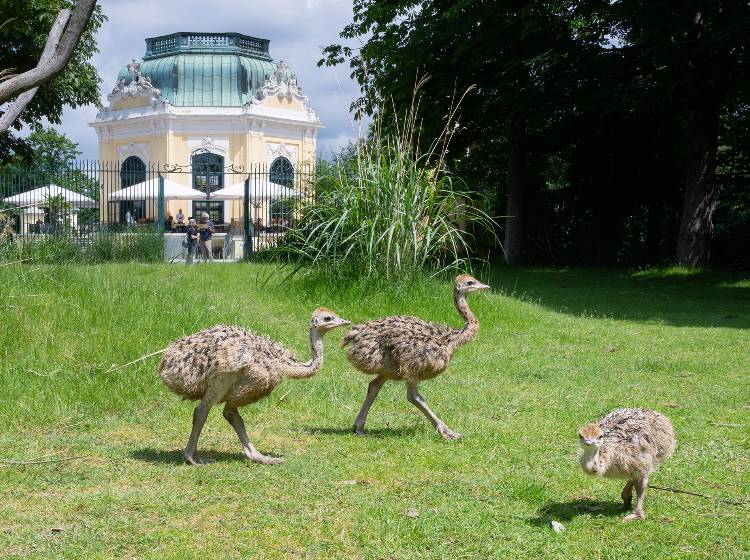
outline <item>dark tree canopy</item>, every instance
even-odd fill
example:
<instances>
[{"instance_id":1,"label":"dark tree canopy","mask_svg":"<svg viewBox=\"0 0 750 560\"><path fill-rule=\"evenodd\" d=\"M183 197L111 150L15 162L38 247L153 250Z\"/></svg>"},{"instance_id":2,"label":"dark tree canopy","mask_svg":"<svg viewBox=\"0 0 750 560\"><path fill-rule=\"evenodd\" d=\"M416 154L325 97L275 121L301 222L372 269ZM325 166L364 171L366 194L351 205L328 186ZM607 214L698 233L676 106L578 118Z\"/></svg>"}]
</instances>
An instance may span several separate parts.
<instances>
[{"instance_id":1,"label":"dark tree canopy","mask_svg":"<svg viewBox=\"0 0 750 560\"><path fill-rule=\"evenodd\" d=\"M451 165L473 188L494 193L498 214L507 215L504 234L506 255L511 262L533 261L600 264L678 262L702 266L708 260L714 208L722 194L743 190L724 173L732 166L732 178L748 172L748 144L737 123L748 120L748 49L746 37L750 37L750 6L744 1L645 0L528 2L503 0L395 0L387 2L357 0L354 4L354 21L341 32L342 39L364 41L359 50L340 45L327 46L322 64L349 64L363 92L352 108L366 114L407 108L415 78L426 73L430 78L419 105L424 139L437 137L453 99L473 83L477 86L460 110L460 127L453 139Z\"/></svg>"}]
</instances>

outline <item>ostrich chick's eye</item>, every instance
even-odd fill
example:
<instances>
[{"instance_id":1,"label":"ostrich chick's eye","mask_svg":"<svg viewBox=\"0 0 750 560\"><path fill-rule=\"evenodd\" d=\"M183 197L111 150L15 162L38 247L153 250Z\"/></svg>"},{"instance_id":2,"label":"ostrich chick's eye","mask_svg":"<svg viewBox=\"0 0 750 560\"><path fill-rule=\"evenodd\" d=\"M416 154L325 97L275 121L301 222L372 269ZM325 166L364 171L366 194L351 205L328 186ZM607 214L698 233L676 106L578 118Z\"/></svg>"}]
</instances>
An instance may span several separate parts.
<instances>
[{"instance_id":1,"label":"ostrich chick's eye","mask_svg":"<svg viewBox=\"0 0 750 560\"><path fill-rule=\"evenodd\" d=\"M325 316L324 319L324 321L329 322L333 319L332 318L331 316Z\"/></svg>"},{"instance_id":2,"label":"ostrich chick's eye","mask_svg":"<svg viewBox=\"0 0 750 560\"><path fill-rule=\"evenodd\" d=\"M474 283L474 281L468 281L467 284L469 285L473 285Z\"/></svg>"}]
</instances>

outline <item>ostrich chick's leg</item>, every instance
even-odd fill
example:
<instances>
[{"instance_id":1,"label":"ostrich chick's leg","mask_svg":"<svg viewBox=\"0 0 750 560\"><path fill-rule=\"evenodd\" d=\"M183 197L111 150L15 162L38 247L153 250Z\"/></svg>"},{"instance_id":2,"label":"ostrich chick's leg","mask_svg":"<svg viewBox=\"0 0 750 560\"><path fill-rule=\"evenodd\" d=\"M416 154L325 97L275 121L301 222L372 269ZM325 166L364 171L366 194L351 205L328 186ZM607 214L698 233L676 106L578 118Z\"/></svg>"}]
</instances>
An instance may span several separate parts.
<instances>
[{"instance_id":1,"label":"ostrich chick's leg","mask_svg":"<svg viewBox=\"0 0 750 560\"><path fill-rule=\"evenodd\" d=\"M452 430L432 412L423 398L418 392L415 384L411 383L407 385L407 400L421 410L423 413L433 424L442 437L449 440L454 440L462 438L461 434Z\"/></svg>"},{"instance_id":2,"label":"ostrich chick's leg","mask_svg":"<svg viewBox=\"0 0 750 560\"><path fill-rule=\"evenodd\" d=\"M210 462L198 458L197 453L197 443L210 410L215 405L221 402L236 379L231 373L215 374L210 380L205 393L201 401L194 411L192 429L188 443L183 453L185 461L189 464L194 465L202 465Z\"/></svg>"},{"instance_id":3,"label":"ostrich chick's leg","mask_svg":"<svg viewBox=\"0 0 750 560\"><path fill-rule=\"evenodd\" d=\"M632 503L632 493L634 482L631 480L626 483L626 484L622 491L621 496L623 500L625 509L630 510Z\"/></svg>"},{"instance_id":4,"label":"ostrich chick's leg","mask_svg":"<svg viewBox=\"0 0 750 560\"><path fill-rule=\"evenodd\" d=\"M643 478L643 479L635 481L635 486L637 497L636 507L633 512L624 517L623 521L631 521L637 519L645 519L645 513L643 510L643 504L648 484L648 477Z\"/></svg>"},{"instance_id":5,"label":"ostrich chick's leg","mask_svg":"<svg viewBox=\"0 0 750 560\"><path fill-rule=\"evenodd\" d=\"M185 462L191 465L204 465L211 461L200 459L197 455L197 443L206 420L212 404L204 398L199 404L194 411L191 432L188 443L183 453Z\"/></svg>"},{"instance_id":6,"label":"ostrich chick's leg","mask_svg":"<svg viewBox=\"0 0 750 560\"><path fill-rule=\"evenodd\" d=\"M386 376L379 375L369 384L366 398L354 422L354 432L358 435L364 435L364 425L370 408L386 380Z\"/></svg>"},{"instance_id":7,"label":"ostrich chick's leg","mask_svg":"<svg viewBox=\"0 0 750 560\"><path fill-rule=\"evenodd\" d=\"M249 440L244 424L243 420L237 409L227 404L224 405L223 416L235 430L242 444L244 455L253 462L266 465L275 465L283 463L283 459L266 456L258 451Z\"/></svg>"}]
</instances>

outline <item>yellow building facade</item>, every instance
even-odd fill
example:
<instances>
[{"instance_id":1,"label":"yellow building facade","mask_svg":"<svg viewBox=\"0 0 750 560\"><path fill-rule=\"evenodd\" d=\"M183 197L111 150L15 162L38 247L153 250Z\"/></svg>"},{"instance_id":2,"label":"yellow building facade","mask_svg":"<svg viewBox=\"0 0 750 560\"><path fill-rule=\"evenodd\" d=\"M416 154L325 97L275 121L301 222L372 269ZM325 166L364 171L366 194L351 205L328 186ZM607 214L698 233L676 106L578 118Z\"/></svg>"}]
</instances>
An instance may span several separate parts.
<instances>
[{"instance_id":1,"label":"yellow building facade","mask_svg":"<svg viewBox=\"0 0 750 560\"><path fill-rule=\"evenodd\" d=\"M282 62L274 62L269 53L269 41L235 33L177 33L170 35L146 39L146 53L141 61L133 61L120 71L114 88L108 97L109 105L103 108L91 124L99 138L99 160L114 163L115 172L103 175L102 185L101 208L103 222L123 221L128 211L142 218L154 217L154 205L141 199L111 201L110 193L153 179L157 170L168 180L200 192L201 196L165 200L165 212L175 216L181 208L187 218L207 210L215 222L227 224L241 216L242 200L211 200L212 193L244 180L248 173L266 173L271 181L295 188L297 175L304 169L308 173L316 158L316 142L321 123L290 69ZM269 221L268 209L270 202L266 200L264 213Z\"/></svg>"}]
</instances>

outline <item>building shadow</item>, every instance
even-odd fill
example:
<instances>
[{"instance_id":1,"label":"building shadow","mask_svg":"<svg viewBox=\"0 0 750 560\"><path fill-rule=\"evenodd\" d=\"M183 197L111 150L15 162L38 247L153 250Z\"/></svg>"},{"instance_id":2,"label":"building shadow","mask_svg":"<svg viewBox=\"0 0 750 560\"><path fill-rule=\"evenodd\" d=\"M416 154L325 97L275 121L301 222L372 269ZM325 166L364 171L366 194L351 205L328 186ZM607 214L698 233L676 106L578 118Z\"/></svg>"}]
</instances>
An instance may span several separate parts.
<instances>
[{"instance_id":1,"label":"building shadow","mask_svg":"<svg viewBox=\"0 0 750 560\"><path fill-rule=\"evenodd\" d=\"M661 322L676 326L715 327L750 329L750 272L701 272L683 275L655 272L632 273L625 270L601 269L514 269L498 267L492 269L490 282L494 290L517 299L540 305L556 312L577 316L602 317L640 322Z\"/></svg>"},{"instance_id":2,"label":"building shadow","mask_svg":"<svg viewBox=\"0 0 750 560\"><path fill-rule=\"evenodd\" d=\"M529 523L535 526L549 526L551 521L566 522L582 515L602 516L611 517L623 516L627 513L621 501L606 501L582 499L578 499L560 502L550 502L541 507L534 518L529 519Z\"/></svg>"}]
</instances>

